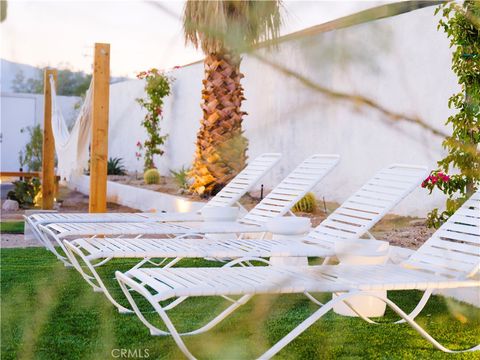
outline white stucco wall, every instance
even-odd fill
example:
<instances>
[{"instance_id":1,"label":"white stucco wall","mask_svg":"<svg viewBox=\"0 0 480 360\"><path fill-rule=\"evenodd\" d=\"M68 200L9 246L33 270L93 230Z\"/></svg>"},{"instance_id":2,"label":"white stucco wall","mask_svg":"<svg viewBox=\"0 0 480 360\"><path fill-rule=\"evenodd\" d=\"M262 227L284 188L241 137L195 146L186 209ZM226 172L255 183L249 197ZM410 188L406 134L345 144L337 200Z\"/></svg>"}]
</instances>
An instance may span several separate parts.
<instances>
[{"instance_id":1,"label":"white stucco wall","mask_svg":"<svg viewBox=\"0 0 480 360\"><path fill-rule=\"evenodd\" d=\"M246 100L244 106L248 114L244 120L245 134L249 140L249 156L252 158L266 151L282 152L285 158L265 182L268 188L275 184L302 159L313 153L338 153L343 157L340 165L315 191L328 200L341 202L377 171L390 163L412 163L435 167L436 161L443 156L440 138L413 124L402 122L395 123L379 112L351 102L334 100L281 73L251 56L244 56L242 67ZM391 111L419 117L436 128L448 132L443 124L451 112L446 101L457 89L456 79L450 68L451 52L447 38L436 29L438 19L433 16L434 7L430 7L401 15L285 42L275 51L258 50L258 54L266 57L329 89L368 97ZM198 63L173 71L173 75L176 79L171 96L166 101L163 128L169 135L164 156L156 162L163 172L190 164L193 156L195 138L201 115L200 102L203 65ZM140 124L144 114L134 99L142 96L143 84L140 80L111 85L110 156L121 156L129 169L142 169L142 162L135 159L135 144L145 136ZM423 215L433 207L443 205L442 196L427 196L426 191L419 189L394 211L401 214Z\"/></svg>"},{"instance_id":2,"label":"white stucco wall","mask_svg":"<svg viewBox=\"0 0 480 360\"><path fill-rule=\"evenodd\" d=\"M21 133L21 129L39 124L43 127L44 96L40 94L6 93L2 92L0 97L1 99L1 112L0 116L1 122L1 163L0 168L4 171L18 171L20 165L18 159L18 155L20 150L24 149L25 144L30 140L28 132ZM81 97L69 96L59 96L59 103L67 123L75 119L77 112L75 105L80 101Z\"/></svg>"}]
</instances>

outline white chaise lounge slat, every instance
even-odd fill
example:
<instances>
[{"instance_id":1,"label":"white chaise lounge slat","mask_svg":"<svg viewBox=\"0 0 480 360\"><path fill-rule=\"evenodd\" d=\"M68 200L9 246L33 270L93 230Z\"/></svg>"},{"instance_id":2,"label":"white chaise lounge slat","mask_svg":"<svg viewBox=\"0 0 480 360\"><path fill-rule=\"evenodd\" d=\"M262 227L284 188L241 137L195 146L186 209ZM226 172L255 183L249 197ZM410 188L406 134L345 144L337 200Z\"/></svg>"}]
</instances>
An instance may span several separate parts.
<instances>
[{"instance_id":1,"label":"white chaise lounge slat","mask_svg":"<svg viewBox=\"0 0 480 360\"><path fill-rule=\"evenodd\" d=\"M57 257L66 264L70 265L67 259L56 251L51 244L51 240L55 241L65 254L65 250L62 240L66 238L92 236L124 236L147 235L202 235L212 233L231 233L266 232L265 223L272 218L285 215L303 196L320 182L339 162L339 155L317 154L310 157L303 163L289 174L278 186L282 187L292 178L301 178L301 175L297 173L297 169L314 164L322 165L311 169L311 174L315 174L315 178L309 178L303 186L299 186L295 196L290 196L278 210L273 211L262 207L269 202L271 198L283 199L275 187L259 204L239 220L234 222L202 222L190 223L186 226L181 224L153 222L123 223L54 223L38 226L50 245Z\"/></svg>"},{"instance_id":2,"label":"white chaise lounge slat","mask_svg":"<svg viewBox=\"0 0 480 360\"><path fill-rule=\"evenodd\" d=\"M132 269L126 273L116 272L116 277L125 295L139 318L150 330L153 335L171 335L183 353L190 359L194 357L183 342L182 335L193 335L207 331L256 294L271 294L302 293L321 307L262 355L260 359L269 359L277 353L340 302L344 302L349 306L348 300L354 296L363 295L373 296L384 302L435 347L446 352L460 352L447 349L424 330L414 320L424 307L432 291L443 289L480 288L480 247L472 253L472 246L455 239L449 240L454 243L455 250L439 253L431 250L444 245L445 239L439 240L439 233L456 229L459 225L468 227L468 233L480 239L480 190L461 206L462 212L466 210L471 218L475 220L472 224L457 223L459 217L453 216L407 260L399 265L370 265L354 266L350 265L290 267L275 266L257 267L201 268L142 268ZM160 301L164 301L194 296L242 296L206 325L194 331L179 334L166 312L170 307L160 305ZM391 300L371 291L386 290L415 290L426 291L418 305L410 314L406 313ZM142 314L131 293L136 292L148 301L164 322L168 331L161 330L148 321ZM310 293L331 292L338 295L325 304L320 304ZM189 279L183 286L177 286L179 279ZM360 317L369 322L373 322L353 308ZM463 351L480 351L479 345ZM457 254L470 254L464 260ZM231 283L227 279L236 279ZM148 283L148 289L142 284Z\"/></svg>"},{"instance_id":3,"label":"white chaise lounge slat","mask_svg":"<svg viewBox=\"0 0 480 360\"><path fill-rule=\"evenodd\" d=\"M126 311L110 294L94 267L93 262L100 259L113 258L141 258L143 263L152 258L175 258L174 263L181 259L194 257L201 258L263 258L293 256L300 257L322 257L327 258L334 255L333 244L337 241L358 238L363 235L371 228L388 212L420 184L427 174L426 168L413 167L417 170L417 178L407 177L409 181L402 183L404 191L381 209L377 209L375 214L370 213L363 215L364 219L361 224L357 224L359 219L356 212L353 216L340 215L345 212L345 206L341 206L331 214L305 238L295 241L291 239L277 240L270 240L232 239L215 241L183 238L169 239L122 239L123 242L130 244L128 250L114 245L119 241L115 238L83 238L70 241L65 240L64 244L70 261L84 278L88 282L95 288L101 289L110 301L122 312ZM329 219L336 221L341 216L343 223L335 228L331 227ZM79 261L89 269L89 276L80 265ZM265 217L253 215L250 220L262 219ZM145 244L154 245L154 249L146 248ZM397 165L392 165L387 169L396 169ZM359 225L353 227L349 223ZM92 275L96 284L92 283ZM405 164L400 166L405 169ZM385 173L385 169L380 172ZM363 191L362 187L359 192Z\"/></svg>"},{"instance_id":4,"label":"white chaise lounge slat","mask_svg":"<svg viewBox=\"0 0 480 360\"><path fill-rule=\"evenodd\" d=\"M412 269L404 268L397 265L389 264L385 265L359 266L330 265L303 267L286 267L280 266L258 267L201 268L169 268L165 269L151 268L142 268L129 271L127 277L140 279L157 292L151 295L156 297L159 302L173 297L192 296L242 295L246 292L235 283L250 282L246 279L258 279L255 288L247 292L253 294L319 292L362 290L393 290L399 287L403 290L424 289L444 282L443 288L451 288L479 286L480 281L470 280L460 280ZM169 291L165 291L164 285L170 287Z\"/></svg>"},{"instance_id":5,"label":"white chaise lounge slat","mask_svg":"<svg viewBox=\"0 0 480 360\"><path fill-rule=\"evenodd\" d=\"M94 223L109 222L143 222L166 221L201 221L202 219L199 211L194 212L178 213L68 213L41 213L25 216L25 220L32 229L35 236L44 246L49 247L44 236L39 230L38 226L47 224L64 222L69 223L79 222L86 223L90 222ZM253 160L233 179L205 205L205 207L220 206L232 206L238 203L241 197L253 188L267 172L268 172L281 160L281 154L277 153L264 153Z\"/></svg>"},{"instance_id":6,"label":"white chaise lounge slat","mask_svg":"<svg viewBox=\"0 0 480 360\"><path fill-rule=\"evenodd\" d=\"M339 208L308 235L308 240L331 249L334 245L335 241L343 239L354 239L360 237L382 218L395 206L418 186L427 173L427 169L423 167L401 164L394 164L380 171L359 190L344 202ZM358 199L365 194L365 188L374 189L378 186L374 183L380 179L384 179L391 175L395 175L394 179L389 179L388 182L397 188L396 195L391 197L388 201L379 202L370 198L363 198L364 205L357 203ZM372 203L377 205L370 206Z\"/></svg>"}]
</instances>

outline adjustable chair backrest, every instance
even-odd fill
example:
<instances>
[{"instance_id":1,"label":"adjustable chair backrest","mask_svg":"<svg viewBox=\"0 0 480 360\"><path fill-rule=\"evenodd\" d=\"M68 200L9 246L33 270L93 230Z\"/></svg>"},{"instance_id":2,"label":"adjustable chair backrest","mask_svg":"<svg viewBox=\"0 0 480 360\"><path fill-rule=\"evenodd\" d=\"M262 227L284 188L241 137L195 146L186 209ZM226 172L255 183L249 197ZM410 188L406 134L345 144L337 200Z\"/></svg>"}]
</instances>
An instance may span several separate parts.
<instances>
[{"instance_id":1,"label":"adjustable chair backrest","mask_svg":"<svg viewBox=\"0 0 480 360\"><path fill-rule=\"evenodd\" d=\"M478 273L480 269L480 190L478 190L411 256L404 264L408 266L423 269L447 276L463 279L474 275Z\"/></svg>"},{"instance_id":2,"label":"adjustable chair backrest","mask_svg":"<svg viewBox=\"0 0 480 360\"><path fill-rule=\"evenodd\" d=\"M427 175L428 171L425 167L410 165L398 164L394 164L383 169L376 174L364 185L331 214L318 226L310 232L307 238L313 242L317 242L328 247L333 246L336 241L343 239L356 239L363 235L370 229L403 199L415 189Z\"/></svg>"},{"instance_id":3,"label":"adjustable chair backrest","mask_svg":"<svg viewBox=\"0 0 480 360\"><path fill-rule=\"evenodd\" d=\"M295 204L323 178L338 164L340 158L339 155L316 154L308 158L304 161L294 170L278 185L258 204L241 219L240 222L246 224L260 225L265 223L272 218L285 215Z\"/></svg>"},{"instance_id":4,"label":"adjustable chair backrest","mask_svg":"<svg viewBox=\"0 0 480 360\"><path fill-rule=\"evenodd\" d=\"M282 155L278 153L264 153L252 161L219 192L204 206L207 207L211 207L215 206L219 207L234 206L240 199L244 195L253 188L253 187L274 165L278 163Z\"/></svg>"}]
</instances>

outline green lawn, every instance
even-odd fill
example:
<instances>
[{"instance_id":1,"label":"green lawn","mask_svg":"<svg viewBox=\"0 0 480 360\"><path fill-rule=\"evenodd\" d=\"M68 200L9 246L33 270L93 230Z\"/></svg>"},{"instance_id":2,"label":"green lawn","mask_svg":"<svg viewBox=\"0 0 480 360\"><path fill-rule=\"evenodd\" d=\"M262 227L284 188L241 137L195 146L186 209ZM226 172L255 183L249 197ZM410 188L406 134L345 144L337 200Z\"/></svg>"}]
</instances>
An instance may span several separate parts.
<instances>
[{"instance_id":1,"label":"green lawn","mask_svg":"<svg viewBox=\"0 0 480 360\"><path fill-rule=\"evenodd\" d=\"M38 248L2 250L1 315L1 359L110 359L113 349L127 349L148 352L150 359L184 359L172 339L152 336L134 315L120 315L100 293L94 293L74 270L65 268L46 250ZM278 354L277 359L361 359L365 358L384 359L444 359L447 355L435 349L407 325L370 325L357 318L346 318L329 313ZM211 331L204 334L186 338L186 344L199 359L253 359L261 354L316 308L302 295L277 296L258 296ZM480 342L480 311L472 307L440 297L433 297L417 321L446 346L454 348L469 347ZM188 300L171 314L180 331L203 322L212 314L225 306L225 302L215 298L196 298ZM412 309L421 296L419 292L391 292L391 297L407 310ZM135 262L124 260L115 260L103 267L102 272L110 275L109 286L116 287L112 277L115 269L126 269ZM185 261L184 265L218 265L198 260ZM452 356L456 358L478 358L478 353ZM382 322L397 319L389 310ZM120 289L114 294L121 296Z\"/></svg>"},{"instance_id":2,"label":"green lawn","mask_svg":"<svg viewBox=\"0 0 480 360\"><path fill-rule=\"evenodd\" d=\"M0 222L0 233L21 234L25 233L24 232L24 221L8 221L4 222Z\"/></svg>"}]
</instances>

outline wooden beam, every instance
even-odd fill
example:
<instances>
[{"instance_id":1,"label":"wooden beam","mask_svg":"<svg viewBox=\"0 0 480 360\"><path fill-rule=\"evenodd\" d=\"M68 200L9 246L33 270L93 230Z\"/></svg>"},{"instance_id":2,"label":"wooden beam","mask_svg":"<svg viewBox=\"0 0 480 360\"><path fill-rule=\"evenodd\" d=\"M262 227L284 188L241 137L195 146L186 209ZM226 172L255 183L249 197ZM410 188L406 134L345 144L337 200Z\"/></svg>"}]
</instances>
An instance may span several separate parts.
<instances>
[{"instance_id":1,"label":"wooden beam","mask_svg":"<svg viewBox=\"0 0 480 360\"><path fill-rule=\"evenodd\" d=\"M106 212L107 176L108 136L109 100L110 60L110 44L96 43L94 57L92 120L91 142L90 153L90 186L89 211L93 213Z\"/></svg>"},{"instance_id":2,"label":"wooden beam","mask_svg":"<svg viewBox=\"0 0 480 360\"><path fill-rule=\"evenodd\" d=\"M40 178L41 177L41 173L39 172L16 172L4 171L0 171L0 177L22 177L29 178L36 177Z\"/></svg>"},{"instance_id":3,"label":"wooden beam","mask_svg":"<svg viewBox=\"0 0 480 360\"><path fill-rule=\"evenodd\" d=\"M43 136L42 168L42 209L49 210L53 209L55 192L55 174L54 170L55 162L55 146L52 128L52 108L51 104L52 94L50 82L50 76L53 75L55 86L57 83L57 71L52 69L46 69L44 73L44 113Z\"/></svg>"}]
</instances>

